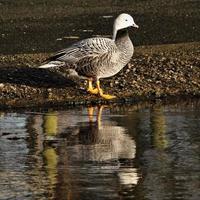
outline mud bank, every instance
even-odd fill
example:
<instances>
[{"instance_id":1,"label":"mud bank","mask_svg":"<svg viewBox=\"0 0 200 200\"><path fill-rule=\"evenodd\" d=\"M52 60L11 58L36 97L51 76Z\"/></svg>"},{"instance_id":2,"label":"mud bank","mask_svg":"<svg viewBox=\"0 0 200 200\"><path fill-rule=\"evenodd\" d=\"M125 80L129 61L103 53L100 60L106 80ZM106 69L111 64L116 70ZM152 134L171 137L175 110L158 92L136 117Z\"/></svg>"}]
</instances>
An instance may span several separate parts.
<instances>
[{"instance_id":1,"label":"mud bank","mask_svg":"<svg viewBox=\"0 0 200 200\"><path fill-rule=\"evenodd\" d=\"M120 103L151 99L184 96L192 96L196 97L200 96L200 42L192 43L151 46L145 46L137 47L134 55L131 61L120 73L109 79L102 80L102 86L107 94L108 92L117 96L116 100L107 101L97 96L88 94L85 89L86 85L85 81L75 79L73 80L66 78L65 69L53 69L49 70L39 69L36 67L50 54L23 54L0 56L0 108L32 107L45 106L56 106L105 103L120 102Z\"/></svg>"}]
</instances>

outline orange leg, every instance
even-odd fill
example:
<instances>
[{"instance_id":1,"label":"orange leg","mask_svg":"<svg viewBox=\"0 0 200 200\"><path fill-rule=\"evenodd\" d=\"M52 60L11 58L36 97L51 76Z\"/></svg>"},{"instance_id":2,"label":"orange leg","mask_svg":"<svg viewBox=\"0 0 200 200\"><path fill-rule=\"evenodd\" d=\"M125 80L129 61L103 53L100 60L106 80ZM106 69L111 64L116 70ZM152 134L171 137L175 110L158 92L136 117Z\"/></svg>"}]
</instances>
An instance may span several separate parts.
<instances>
[{"instance_id":1,"label":"orange leg","mask_svg":"<svg viewBox=\"0 0 200 200\"><path fill-rule=\"evenodd\" d=\"M88 107L88 117L90 122L93 122L94 111L94 107Z\"/></svg>"},{"instance_id":2,"label":"orange leg","mask_svg":"<svg viewBox=\"0 0 200 200\"><path fill-rule=\"evenodd\" d=\"M103 94L103 91L100 87L100 82L98 79L97 82L96 82L99 95L105 99L109 100L115 98L117 97L112 95L107 94Z\"/></svg>"},{"instance_id":3,"label":"orange leg","mask_svg":"<svg viewBox=\"0 0 200 200\"><path fill-rule=\"evenodd\" d=\"M97 88L93 88L92 81L92 79L89 79L88 82L88 87L87 91L92 94L98 94L99 93Z\"/></svg>"}]
</instances>

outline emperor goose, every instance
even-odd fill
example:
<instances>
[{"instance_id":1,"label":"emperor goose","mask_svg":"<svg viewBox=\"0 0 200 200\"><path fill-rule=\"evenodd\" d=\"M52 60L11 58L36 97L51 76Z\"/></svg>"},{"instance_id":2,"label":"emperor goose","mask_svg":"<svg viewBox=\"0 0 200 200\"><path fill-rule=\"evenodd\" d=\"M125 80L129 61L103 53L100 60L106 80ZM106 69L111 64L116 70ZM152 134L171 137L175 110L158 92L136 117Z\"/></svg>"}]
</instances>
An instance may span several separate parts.
<instances>
[{"instance_id":1,"label":"emperor goose","mask_svg":"<svg viewBox=\"0 0 200 200\"><path fill-rule=\"evenodd\" d=\"M85 39L80 41L73 44L67 48L60 51L48 59L48 63L41 66L38 68L47 68L63 66L82 77L86 78L88 81L88 87L87 91L92 94L98 94L102 97L106 99L112 99L116 97L108 94L104 94L101 88L99 79L110 77L118 73L130 60L134 52L134 48L128 34L128 27L133 27L138 28L138 25L136 25L133 18L128 14L122 13L115 19L113 27L113 35L112 39L101 37L97 37ZM96 88L93 87L93 82L96 82Z\"/></svg>"}]
</instances>

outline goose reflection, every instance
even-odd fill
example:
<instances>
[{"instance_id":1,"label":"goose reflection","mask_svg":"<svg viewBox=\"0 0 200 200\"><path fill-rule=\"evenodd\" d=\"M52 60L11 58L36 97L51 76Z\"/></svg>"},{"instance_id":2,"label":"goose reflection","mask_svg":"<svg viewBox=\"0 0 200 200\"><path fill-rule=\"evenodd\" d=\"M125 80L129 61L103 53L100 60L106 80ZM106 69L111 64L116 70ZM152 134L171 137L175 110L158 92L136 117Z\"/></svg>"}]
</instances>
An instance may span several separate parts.
<instances>
[{"instance_id":1,"label":"goose reflection","mask_svg":"<svg viewBox=\"0 0 200 200\"><path fill-rule=\"evenodd\" d=\"M68 144L66 146L73 146L76 153L76 157L71 158L76 160L97 161L101 162L102 161L124 159L133 159L135 156L135 141L127 134L127 130L123 127L116 124L118 123L110 120L108 116L102 116L104 106L99 107L101 108L97 108L96 114L94 114L96 108L92 107L88 108L87 117L85 112L80 115L74 115L68 112L52 112L46 113L43 117L43 122L39 123L42 128L45 135L46 141L51 139L57 141L61 139L66 139L61 141ZM38 126L34 128L40 129L40 127ZM104 118L102 121L102 117Z\"/></svg>"},{"instance_id":2,"label":"goose reflection","mask_svg":"<svg viewBox=\"0 0 200 200\"><path fill-rule=\"evenodd\" d=\"M78 199L78 195L83 195L83 190L89 188L93 188L94 192L89 195L94 195L98 187L102 187L105 192L105 196L112 195L112 188L115 192L119 182L123 187L126 185L137 185L139 178L137 170L134 166L134 162L136 151L136 145L134 140L129 135L124 127L118 125L117 121L111 120L108 114L104 115L104 111L109 111L106 107L103 106L99 107L91 107L79 113L63 112L51 112L44 114L41 124L45 136L43 154L46 168L49 179L49 190L53 193L54 189L56 194L50 194L59 198L65 196L69 199ZM85 186L82 182L88 183ZM84 191L84 195L88 194ZM123 190L122 188L118 190Z\"/></svg>"},{"instance_id":3,"label":"goose reflection","mask_svg":"<svg viewBox=\"0 0 200 200\"><path fill-rule=\"evenodd\" d=\"M78 135L79 139L79 145L76 145L77 157L75 158L79 160L92 161L96 161L100 162L107 161L118 161L121 159L133 159L135 156L135 142L127 133L125 128L117 125L117 122L106 119L106 116L102 115L103 110L105 106L101 106L97 111L96 115L94 115L94 107L88 108L88 114L89 122L82 122L78 123L79 128L80 127ZM77 153L81 151L83 153ZM104 118L102 121L102 117Z\"/></svg>"}]
</instances>

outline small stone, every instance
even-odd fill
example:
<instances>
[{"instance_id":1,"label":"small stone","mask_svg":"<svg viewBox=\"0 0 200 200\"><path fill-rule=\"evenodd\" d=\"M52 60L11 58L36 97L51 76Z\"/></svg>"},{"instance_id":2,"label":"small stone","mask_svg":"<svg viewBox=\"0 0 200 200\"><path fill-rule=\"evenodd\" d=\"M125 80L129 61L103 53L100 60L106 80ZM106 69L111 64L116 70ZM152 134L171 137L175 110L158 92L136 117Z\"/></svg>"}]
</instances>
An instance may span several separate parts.
<instances>
[{"instance_id":1,"label":"small stone","mask_svg":"<svg viewBox=\"0 0 200 200\"><path fill-rule=\"evenodd\" d=\"M118 79L117 81L116 79L115 84L118 85L119 83Z\"/></svg>"},{"instance_id":2,"label":"small stone","mask_svg":"<svg viewBox=\"0 0 200 200\"><path fill-rule=\"evenodd\" d=\"M0 83L0 88L3 88L4 86L4 84L2 83Z\"/></svg>"}]
</instances>

